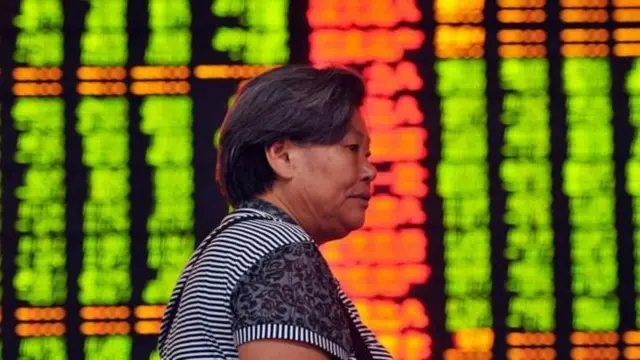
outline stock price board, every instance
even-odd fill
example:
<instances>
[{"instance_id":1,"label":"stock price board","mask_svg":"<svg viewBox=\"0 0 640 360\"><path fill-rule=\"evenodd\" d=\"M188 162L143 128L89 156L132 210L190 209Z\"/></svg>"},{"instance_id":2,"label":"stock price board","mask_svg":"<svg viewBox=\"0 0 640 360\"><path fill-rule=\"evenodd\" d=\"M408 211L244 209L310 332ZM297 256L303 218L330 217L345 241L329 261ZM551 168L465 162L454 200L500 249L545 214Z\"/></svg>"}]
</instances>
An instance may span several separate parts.
<instances>
[{"instance_id":1,"label":"stock price board","mask_svg":"<svg viewBox=\"0 0 640 360\"><path fill-rule=\"evenodd\" d=\"M323 253L364 320L397 359L487 360L492 359L640 359L640 6L636 0L202 0L4 0L0 5L0 163L1 359L159 359L156 344L162 314L178 275L195 247L229 210L213 179L219 125L240 82L281 64L345 65L360 70L368 91L362 110L371 129L373 162L379 171L365 226L342 240L323 245Z\"/></svg>"}]
</instances>

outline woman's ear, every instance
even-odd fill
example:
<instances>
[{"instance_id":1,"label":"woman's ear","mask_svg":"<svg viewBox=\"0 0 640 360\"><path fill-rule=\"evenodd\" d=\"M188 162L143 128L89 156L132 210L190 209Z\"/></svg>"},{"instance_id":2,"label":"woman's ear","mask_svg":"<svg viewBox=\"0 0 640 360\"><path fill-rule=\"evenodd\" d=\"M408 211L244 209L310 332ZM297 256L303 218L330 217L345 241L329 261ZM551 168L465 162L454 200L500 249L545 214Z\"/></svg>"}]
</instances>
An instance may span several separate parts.
<instances>
[{"instance_id":1,"label":"woman's ear","mask_svg":"<svg viewBox=\"0 0 640 360\"><path fill-rule=\"evenodd\" d=\"M291 142L287 140L280 140L265 148L265 156L269 164L278 177L286 179L293 178L294 168L290 155L295 145Z\"/></svg>"}]
</instances>

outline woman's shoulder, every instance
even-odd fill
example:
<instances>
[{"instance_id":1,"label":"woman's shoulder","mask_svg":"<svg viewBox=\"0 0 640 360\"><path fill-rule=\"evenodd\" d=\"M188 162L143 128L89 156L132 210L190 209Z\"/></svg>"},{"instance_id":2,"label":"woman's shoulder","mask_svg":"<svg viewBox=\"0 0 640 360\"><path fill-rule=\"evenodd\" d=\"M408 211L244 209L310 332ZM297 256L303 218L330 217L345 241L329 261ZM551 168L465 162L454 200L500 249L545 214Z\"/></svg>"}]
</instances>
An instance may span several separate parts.
<instances>
[{"instance_id":1,"label":"woman's shoulder","mask_svg":"<svg viewBox=\"0 0 640 360\"><path fill-rule=\"evenodd\" d=\"M271 256L284 250L298 248L291 245L302 244L311 247L317 247L311 239L299 226L283 221L266 213L252 209L239 209L226 216L215 230L203 242L209 244L203 244L201 263L207 264L207 268L214 267L218 269L224 268L227 275L231 275L231 279L235 280L256 264L263 258Z\"/></svg>"},{"instance_id":2,"label":"woman's shoulder","mask_svg":"<svg viewBox=\"0 0 640 360\"><path fill-rule=\"evenodd\" d=\"M346 359L353 348L349 325L349 315L344 306L334 277L318 249L312 243L293 243L280 247L260 259L238 279L230 296L231 310L233 317L232 331L238 345L257 340L268 339L280 339L306 343L316 346L340 359Z\"/></svg>"}]
</instances>

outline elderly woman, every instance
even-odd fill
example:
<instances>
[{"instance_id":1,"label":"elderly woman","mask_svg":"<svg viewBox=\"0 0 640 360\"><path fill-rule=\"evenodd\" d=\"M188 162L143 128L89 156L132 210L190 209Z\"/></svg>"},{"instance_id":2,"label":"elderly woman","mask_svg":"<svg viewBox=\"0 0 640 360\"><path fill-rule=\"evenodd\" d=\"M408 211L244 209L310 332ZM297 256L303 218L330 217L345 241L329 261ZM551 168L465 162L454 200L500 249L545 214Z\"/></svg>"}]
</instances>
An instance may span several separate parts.
<instances>
[{"instance_id":1,"label":"elderly woman","mask_svg":"<svg viewBox=\"0 0 640 360\"><path fill-rule=\"evenodd\" d=\"M236 209L200 244L180 277L164 316L159 341L160 354L163 359L308 359L391 359L390 355L362 322L352 302L344 293L318 248L322 243L343 237L362 226L376 171L369 161L369 135L359 110L365 93L362 78L349 70L338 68L317 69L309 66L283 66L250 80L240 91L223 124L217 167L217 179L226 198Z\"/></svg>"}]
</instances>

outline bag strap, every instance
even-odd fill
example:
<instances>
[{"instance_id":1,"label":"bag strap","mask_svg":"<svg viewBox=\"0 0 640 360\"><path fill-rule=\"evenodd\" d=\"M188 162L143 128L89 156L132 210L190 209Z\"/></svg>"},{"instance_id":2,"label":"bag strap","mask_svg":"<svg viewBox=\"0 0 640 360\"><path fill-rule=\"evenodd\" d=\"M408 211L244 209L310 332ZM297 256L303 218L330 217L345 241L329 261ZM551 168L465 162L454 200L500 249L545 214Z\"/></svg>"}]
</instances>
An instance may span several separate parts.
<instances>
[{"instance_id":1,"label":"bag strap","mask_svg":"<svg viewBox=\"0 0 640 360\"><path fill-rule=\"evenodd\" d=\"M369 349L357 328L351 316L349 316L349 325L351 337L354 346L355 358L358 360L374 360L374 359L369 350Z\"/></svg>"},{"instance_id":2,"label":"bag strap","mask_svg":"<svg viewBox=\"0 0 640 360\"><path fill-rule=\"evenodd\" d=\"M266 216L257 214L255 215L247 215L238 217L230 220L222 224L206 237L197 249L196 252L185 269L184 280L181 281L183 285L179 288L177 293L175 293L171 296L170 303L165 311L166 324L163 322L160 334L159 343L162 344L170 332L172 326L179 307L182 296L192 272L192 268L196 265L197 261L211 241L217 237L223 231L232 226L244 221L260 219L266 219Z\"/></svg>"}]
</instances>

